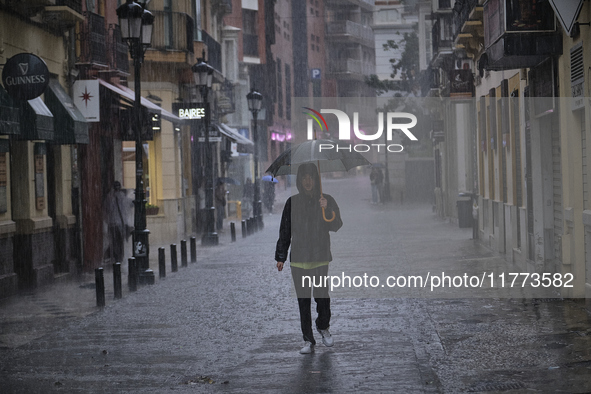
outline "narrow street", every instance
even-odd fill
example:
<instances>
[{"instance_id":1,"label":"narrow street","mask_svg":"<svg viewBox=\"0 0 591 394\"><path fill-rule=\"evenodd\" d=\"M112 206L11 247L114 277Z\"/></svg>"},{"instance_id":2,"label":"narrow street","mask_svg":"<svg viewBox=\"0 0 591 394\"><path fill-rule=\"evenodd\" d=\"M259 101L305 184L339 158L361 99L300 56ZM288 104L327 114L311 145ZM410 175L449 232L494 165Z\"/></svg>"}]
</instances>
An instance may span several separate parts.
<instances>
[{"instance_id":1,"label":"narrow street","mask_svg":"<svg viewBox=\"0 0 591 394\"><path fill-rule=\"evenodd\" d=\"M283 392L287 393L348 392L445 392L589 392L591 388L591 321L582 301L551 298L519 298L489 297L494 291L468 297L452 288L439 293L416 288L399 296L386 286L339 288L333 290L331 330L336 344L331 349L319 344L312 355L298 354L302 344L297 307L290 271L277 272L273 258L282 204L290 191L280 191L274 215L265 215L265 229L243 240L239 230L237 242L231 244L227 228L218 247L198 248L198 261L171 274L169 266L166 278L115 301L108 290L106 307L101 310L85 302L94 302L94 289L70 286L71 309L56 300L52 317L31 308L17 313L19 306L35 305L35 296L18 296L2 302L0 337L0 377L3 393L90 392ZM512 272L510 265L470 239L473 231L439 220L427 205L371 205L369 182L365 177L325 179L322 187L338 201L345 226L332 236L333 258L329 275L378 276L381 284L388 275L419 275L424 273L475 274L488 270ZM26 338L18 335L19 325L28 318L39 331ZM151 267L157 272L157 248L151 250ZM105 282L113 280L107 271Z\"/></svg>"}]
</instances>

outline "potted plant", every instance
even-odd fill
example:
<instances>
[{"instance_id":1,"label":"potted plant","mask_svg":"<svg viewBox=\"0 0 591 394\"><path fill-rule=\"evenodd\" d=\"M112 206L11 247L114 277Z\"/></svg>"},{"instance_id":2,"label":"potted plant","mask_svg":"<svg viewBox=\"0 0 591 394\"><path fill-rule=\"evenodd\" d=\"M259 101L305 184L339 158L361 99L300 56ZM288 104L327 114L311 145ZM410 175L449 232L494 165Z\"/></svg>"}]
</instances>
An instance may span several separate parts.
<instances>
[{"instance_id":1,"label":"potted plant","mask_svg":"<svg viewBox=\"0 0 591 394\"><path fill-rule=\"evenodd\" d=\"M155 205L147 204L146 205L146 215L157 215L159 211L159 207Z\"/></svg>"}]
</instances>

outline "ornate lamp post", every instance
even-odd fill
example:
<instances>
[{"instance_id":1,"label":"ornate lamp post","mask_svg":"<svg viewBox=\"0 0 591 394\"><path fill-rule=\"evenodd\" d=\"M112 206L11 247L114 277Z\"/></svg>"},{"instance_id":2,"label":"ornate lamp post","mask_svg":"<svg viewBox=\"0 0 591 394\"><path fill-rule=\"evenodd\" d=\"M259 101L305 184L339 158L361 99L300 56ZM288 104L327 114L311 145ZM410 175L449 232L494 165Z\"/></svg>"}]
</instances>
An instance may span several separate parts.
<instances>
[{"instance_id":1,"label":"ornate lamp post","mask_svg":"<svg viewBox=\"0 0 591 394\"><path fill-rule=\"evenodd\" d=\"M254 121L253 135L254 145L254 187L253 210L253 215L256 221L258 229L262 229L263 227L262 206L260 198L260 186L258 181L257 183L258 167L258 135L257 124L258 112L261 110L263 95L253 88L246 96L249 109L252 113Z\"/></svg>"},{"instance_id":2,"label":"ornate lamp post","mask_svg":"<svg viewBox=\"0 0 591 394\"><path fill-rule=\"evenodd\" d=\"M135 137L136 180L133 243L133 256L135 257L140 275L140 283L153 283L154 275L149 268L149 231L146 227L146 204L143 180L143 160L142 131L141 100L141 88L140 71L146 49L150 46L154 16L145 8L149 0L142 4L128 0L116 10L118 16L123 40L127 42L134 65L134 75L135 83L134 120L133 124Z\"/></svg>"},{"instance_id":3,"label":"ornate lamp post","mask_svg":"<svg viewBox=\"0 0 591 394\"><path fill-rule=\"evenodd\" d=\"M214 69L201 58L192 68L196 84L201 97L199 101L203 102L205 110L205 117L204 121L205 131L205 152L206 150L205 184L206 188L205 192L206 216L206 230L202 237L202 245L207 246L218 245L219 239L214 227L214 215L215 209L213 199L213 172L212 149L209 137L211 117L211 112L208 98L208 94L212 85Z\"/></svg>"}]
</instances>

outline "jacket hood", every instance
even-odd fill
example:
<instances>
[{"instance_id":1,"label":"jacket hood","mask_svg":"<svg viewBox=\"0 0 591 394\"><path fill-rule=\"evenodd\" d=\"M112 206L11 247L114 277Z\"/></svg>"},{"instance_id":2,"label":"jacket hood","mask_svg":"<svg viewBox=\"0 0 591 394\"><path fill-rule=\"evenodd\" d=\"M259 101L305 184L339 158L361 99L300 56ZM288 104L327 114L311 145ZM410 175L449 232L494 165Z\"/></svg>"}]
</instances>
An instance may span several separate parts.
<instances>
[{"instance_id":1,"label":"jacket hood","mask_svg":"<svg viewBox=\"0 0 591 394\"><path fill-rule=\"evenodd\" d=\"M299 166L296 178L296 185L299 193L305 194L305 190L302 184L303 177L306 175L311 175L314 180L314 188L312 191L312 195L320 197L320 179L316 165L313 163L304 163Z\"/></svg>"}]
</instances>

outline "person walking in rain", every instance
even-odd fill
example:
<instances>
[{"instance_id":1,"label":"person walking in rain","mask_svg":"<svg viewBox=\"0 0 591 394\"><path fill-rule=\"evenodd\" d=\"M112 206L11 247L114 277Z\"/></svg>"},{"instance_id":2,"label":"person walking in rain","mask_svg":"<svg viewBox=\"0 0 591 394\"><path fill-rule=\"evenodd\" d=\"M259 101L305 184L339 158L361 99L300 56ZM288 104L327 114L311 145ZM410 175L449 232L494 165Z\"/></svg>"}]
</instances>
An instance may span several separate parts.
<instances>
[{"instance_id":1,"label":"person walking in rain","mask_svg":"<svg viewBox=\"0 0 591 394\"><path fill-rule=\"evenodd\" d=\"M321 194L320 180L317 168L313 163L306 163L299 166L296 179L296 185L299 193L291 197L286 201L281 220L279 235L276 247L275 258L278 271L282 271L291 245L290 264L292 276L298 300L301 326L304 344L299 353L306 354L313 352L316 344L312 330L311 303L312 289L317 308L318 316L315 322L316 328L322 337L323 343L327 346L333 346L334 342L329 330L331 314L328 287L317 287L318 283L324 285L323 278L327 275L329 263L332 260L329 231L337 232L342 226L339 208L333 197L327 194ZM328 221L323 218L323 208L328 219L334 216L333 221Z\"/></svg>"},{"instance_id":2,"label":"person walking in rain","mask_svg":"<svg viewBox=\"0 0 591 394\"><path fill-rule=\"evenodd\" d=\"M377 171L376 183L378 192L379 199L379 203L383 205L384 199L384 192L383 190L384 176L382 171L381 168L378 168Z\"/></svg>"},{"instance_id":3,"label":"person walking in rain","mask_svg":"<svg viewBox=\"0 0 591 394\"><path fill-rule=\"evenodd\" d=\"M370 179L372 194L372 204L377 204L378 202L378 196L379 192L378 183L378 173L376 168L372 166L371 172L369 177Z\"/></svg>"},{"instance_id":4,"label":"person walking in rain","mask_svg":"<svg viewBox=\"0 0 591 394\"><path fill-rule=\"evenodd\" d=\"M223 221L225 216L226 196L226 191L224 186L224 182L222 180L218 180L216 185L215 192L215 199L216 221L217 232L224 232L223 227Z\"/></svg>"},{"instance_id":5,"label":"person walking in rain","mask_svg":"<svg viewBox=\"0 0 591 394\"><path fill-rule=\"evenodd\" d=\"M107 223L107 236L110 253L110 257L114 258L115 262L122 262L124 255L124 237L126 242L131 232L130 213L133 209L133 202L126 196L125 192L121 189L121 185L119 181L115 181L112 189L107 195L104 206L104 217Z\"/></svg>"},{"instance_id":6,"label":"person walking in rain","mask_svg":"<svg viewBox=\"0 0 591 394\"><path fill-rule=\"evenodd\" d=\"M267 181L269 182L263 182L264 186L263 195L263 201L265 206L269 212L270 213L274 212L273 211L273 206L275 199L275 185L276 184L271 181Z\"/></svg>"}]
</instances>

